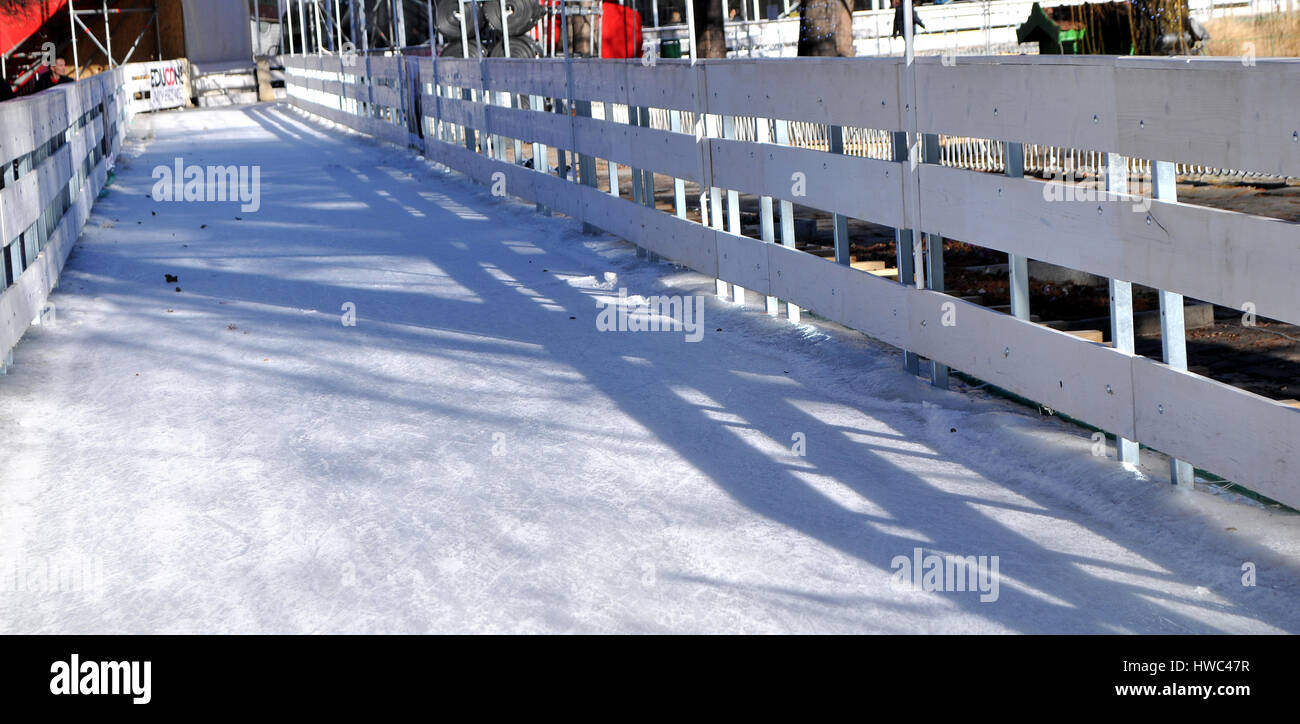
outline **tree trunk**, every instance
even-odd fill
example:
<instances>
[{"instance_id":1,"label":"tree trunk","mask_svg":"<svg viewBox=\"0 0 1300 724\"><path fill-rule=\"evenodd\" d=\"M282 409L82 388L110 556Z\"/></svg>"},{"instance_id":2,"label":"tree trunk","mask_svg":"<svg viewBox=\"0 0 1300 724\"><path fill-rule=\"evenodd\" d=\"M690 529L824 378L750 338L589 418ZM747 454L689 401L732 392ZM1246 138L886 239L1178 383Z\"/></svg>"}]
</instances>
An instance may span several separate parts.
<instances>
[{"instance_id":1,"label":"tree trunk","mask_svg":"<svg viewBox=\"0 0 1300 724\"><path fill-rule=\"evenodd\" d=\"M855 55L852 34L852 0L804 0L800 16L800 28L798 48L798 56L831 56L850 57Z\"/></svg>"},{"instance_id":2,"label":"tree trunk","mask_svg":"<svg viewBox=\"0 0 1300 724\"><path fill-rule=\"evenodd\" d=\"M726 49L724 27L723 0L691 0L694 5L697 51L700 58L726 58Z\"/></svg>"}]
</instances>

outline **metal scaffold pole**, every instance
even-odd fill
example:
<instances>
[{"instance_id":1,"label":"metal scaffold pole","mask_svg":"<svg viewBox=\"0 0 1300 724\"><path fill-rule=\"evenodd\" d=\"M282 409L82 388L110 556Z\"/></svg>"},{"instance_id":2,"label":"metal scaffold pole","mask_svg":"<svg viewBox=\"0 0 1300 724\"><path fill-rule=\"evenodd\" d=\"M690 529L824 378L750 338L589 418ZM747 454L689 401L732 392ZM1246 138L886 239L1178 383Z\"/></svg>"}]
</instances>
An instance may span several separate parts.
<instances>
[{"instance_id":1,"label":"metal scaffold pole","mask_svg":"<svg viewBox=\"0 0 1300 724\"><path fill-rule=\"evenodd\" d=\"M74 78L80 78L80 72L79 57L77 43L76 13L73 0L69 0L68 3L70 28L71 32L71 42L73 51L74 63Z\"/></svg>"}]
</instances>

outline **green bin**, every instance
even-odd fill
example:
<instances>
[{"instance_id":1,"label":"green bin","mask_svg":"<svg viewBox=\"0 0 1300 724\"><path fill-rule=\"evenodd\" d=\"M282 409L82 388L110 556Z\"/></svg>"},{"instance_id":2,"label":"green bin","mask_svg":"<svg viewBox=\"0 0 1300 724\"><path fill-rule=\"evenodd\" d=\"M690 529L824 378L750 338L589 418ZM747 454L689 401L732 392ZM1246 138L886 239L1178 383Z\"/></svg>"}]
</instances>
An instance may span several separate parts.
<instances>
[{"instance_id":1,"label":"green bin","mask_svg":"<svg viewBox=\"0 0 1300 724\"><path fill-rule=\"evenodd\" d=\"M667 58L682 58L681 41L678 39L664 39L660 41L660 57Z\"/></svg>"}]
</instances>

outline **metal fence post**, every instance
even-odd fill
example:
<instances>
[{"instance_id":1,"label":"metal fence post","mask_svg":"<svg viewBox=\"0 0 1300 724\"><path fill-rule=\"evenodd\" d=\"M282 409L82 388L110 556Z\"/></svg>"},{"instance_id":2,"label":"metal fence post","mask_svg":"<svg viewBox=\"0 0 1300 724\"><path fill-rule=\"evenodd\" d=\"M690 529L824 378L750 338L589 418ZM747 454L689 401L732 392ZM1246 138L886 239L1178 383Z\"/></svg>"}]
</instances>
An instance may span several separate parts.
<instances>
[{"instance_id":1,"label":"metal fence post","mask_svg":"<svg viewBox=\"0 0 1300 724\"><path fill-rule=\"evenodd\" d=\"M912 251L912 230L899 228L894 230L896 253L896 264L898 271L898 283L903 284L915 284L914 257ZM904 131L892 132L893 161L906 164L908 160L908 134ZM919 374L919 356L909 350L903 350L904 368L912 374Z\"/></svg>"},{"instance_id":2,"label":"metal fence post","mask_svg":"<svg viewBox=\"0 0 1300 724\"><path fill-rule=\"evenodd\" d=\"M847 225L848 217L838 214L832 214L833 244L836 263L847 266L851 265L850 245ZM838 125L830 125L829 130L829 153L844 155L844 134L843 127Z\"/></svg>"},{"instance_id":3,"label":"metal fence post","mask_svg":"<svg viewBox=\"0 0 1300 724\"><path fill-rule=\"evenodd\" d=\"M773 207L773 199L769 196L760 196L760 237L762 241L769 243L775 243L775 231ZM756 142L760 144L771 144L771 127L768 118L755 117L756 129ZM768 315L775 316L779 314L779 301L777 297L768 295L765 299L765 310Z\"/></svg>"},{"instance_id":4,"label":"metal fence post","mask_svg":"<svg viewBox=\"0 0 1300 724\"><path fill-rule=\"evenodd\" d=\"M937 291L945 291L944 274L944 257L943 236L939 234L927 233L924 236L926 260L926 272L925 276L929 289ZM922 163L939 164L940 157L939 134L923 134L921 139ZM931 382L934 387L948 388L949 370L947 366L935 360L931 360Z\"/></svg>"},{"instance_id":5,"label":"metal fence post","mask_svg":"<svg viewBox=\"0 0 1300 724\"><path fill-rule=\"evenodd\" d=\"M1183 294L1159 289L1158 294L1159 300L1163 361L1173 369L1186 370L1188 365L1186 345ZM1177 202L1176 172L1175 164L1171 162L1157 161L1152 163L1153 195L1158 201ZM1192 487L1194 483L1194 471L1190 463L1170 457L1171 482L1181 487Z\"/></svg>"},{"instance_id":6,"label":"metal fence post","mask_svg":"<svg viewBox=\"0 0 1300 724\"><path fill-rule=\"evenodd\" d=\"M1026 257L1020 255L1008 254L1008 267L1011 314L1017 318L1028 321L1030 317L1029 290L1029 282ZM1004 142L1003 147L1004 174L1008 177L1021 179L1024 175L1024 153L1023 142Z\"/></svg>"},{"instance_id":7,"label":"metal fence post","mask_svg":"<svg viewBox=\"0 0 1300 724\"><path fill-rule=\"evenodd\" d=\"M1116 350L1132 355L1135 351L1132 291L1132 282L1115 279L1109 279L1111 330L1112 344ZM1128 175L1128 158L1114 153L1106 153L1106 188L1108 192L1127 194L1129 190ZM1117 457L1121 463L1137 464L1139 460L1139 447L1137 442L1117 436Z\"/></svg>"},{"instance_id":8,"label":"metal fence post","mask_svg":"<svg viewBox=\"0 0 1300 724\"><path fill-rule=\"evenodd\" d=\"M727 213L727 232L737 236L743 235L742 231L738 191L729 189L726 191ZM722 137L728 139L737 139L737 134L735 128L736 116L722 115ZM738 284L732 284L732 302L743 305L745 301L745 289Z\"/></svg>"}]
</instances>

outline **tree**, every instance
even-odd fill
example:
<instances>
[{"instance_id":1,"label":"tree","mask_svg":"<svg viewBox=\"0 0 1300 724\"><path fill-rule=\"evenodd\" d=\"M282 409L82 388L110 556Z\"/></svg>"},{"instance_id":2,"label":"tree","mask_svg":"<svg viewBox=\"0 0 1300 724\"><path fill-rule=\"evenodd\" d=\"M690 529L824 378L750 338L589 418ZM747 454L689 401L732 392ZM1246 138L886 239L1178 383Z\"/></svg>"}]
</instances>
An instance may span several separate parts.
<instances>
[{"instance_id":1,"label":"tree","mask_svg":"<svg viewBox=\"0 0 1300 724\"><path fill-rule=\"evenodd\" d=\"M702 58L726 58L726 46L723 22L724 18L724 0L691 0L693 4L696 33L696 41L698 56Z\"/></svg>"},{"instance_id":2,"label":"tree","mask_svg":"<svg viewBox=\"0 0 1300 724\"><path fill-rule=\"evenodd\" d=\"M800 29L797 55L802 56L831 56L850 57L855 55L852 33L852 0L803 0L800 12Z\"/></svg>"}]
</instances>

